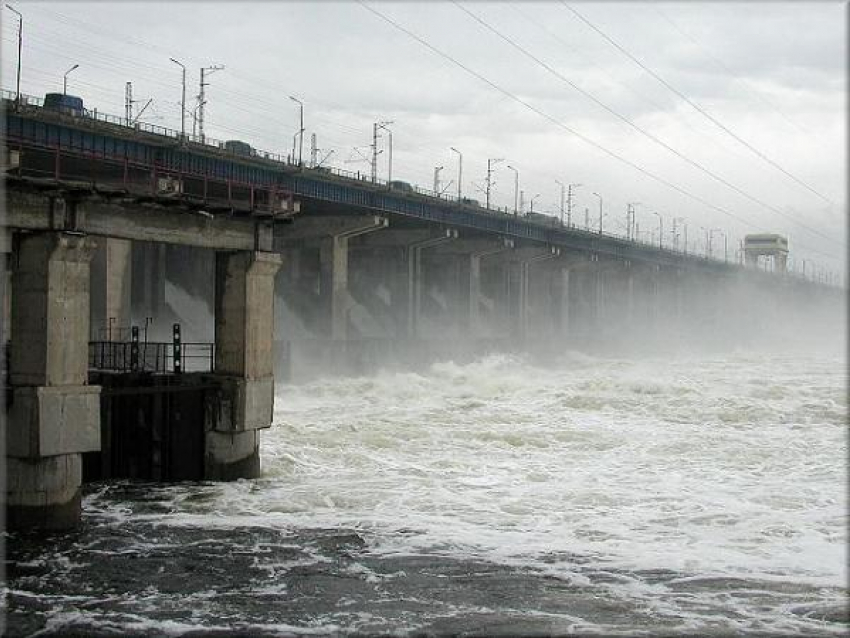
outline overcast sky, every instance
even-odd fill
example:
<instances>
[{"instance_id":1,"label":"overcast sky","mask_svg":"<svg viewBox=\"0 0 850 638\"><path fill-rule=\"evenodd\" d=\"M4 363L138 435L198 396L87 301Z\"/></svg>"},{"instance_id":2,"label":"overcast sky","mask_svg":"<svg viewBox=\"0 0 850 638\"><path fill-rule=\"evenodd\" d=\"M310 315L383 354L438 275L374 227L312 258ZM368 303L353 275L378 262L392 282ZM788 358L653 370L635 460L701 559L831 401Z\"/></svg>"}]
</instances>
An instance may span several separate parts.
<instances>
[{"instance_id":1,"label":"overcast sky","mask_svg":"<svg viewBox=\"0 0 850 638\"><path fill-rule=\"evenodd\" d=\"M74 63L81 66L68 76L69 92L83 97L88 108L123 116L125 83L132 80L137 109L153 98L142 120L180 129L180 68L168 60L172 56L188 66L187 110L195 109L200 66L225 65L208 79L205 133L212 138L245 140L259 149L287 154L298 127L298 106L287 97L293 95L305 102L305 157L309 155L310 135L316 133L321 157L334 150L326 164L349 170L370 170L364 159L375 120L393 120L393 177L431 188L435 166L442 165L441 185L456 193L457 159L450 146L464 153L463 194L482 200L487 158L505 158L495 169L494 203L513 207L515 166L526 201L536 195L534 211L558 213L561 190L555 181L578 183L573 219L583 225L587 207L595 228L602 195L606 230L623 231L626 202L637 200L640 231L658 230L657 210L664 218L666 243L674 216L687 219L690 244L705 237L700 227L727 230L730 251L747 232L770 231L788 234L797 270L804 258L843 272L846 253L846 5L842 3L528 3L368 3L369 7L425 41L433 50L358 3L126 3L12 3L25 16L22 92L35 95L62 90L62 76ZM17 27L16 17L3 7L2 88L14 89ZM387 152L379 157L379 176L387 177ZM721 234L714 233L714 247L722 246Z\"/></svg>"}]
</instances>

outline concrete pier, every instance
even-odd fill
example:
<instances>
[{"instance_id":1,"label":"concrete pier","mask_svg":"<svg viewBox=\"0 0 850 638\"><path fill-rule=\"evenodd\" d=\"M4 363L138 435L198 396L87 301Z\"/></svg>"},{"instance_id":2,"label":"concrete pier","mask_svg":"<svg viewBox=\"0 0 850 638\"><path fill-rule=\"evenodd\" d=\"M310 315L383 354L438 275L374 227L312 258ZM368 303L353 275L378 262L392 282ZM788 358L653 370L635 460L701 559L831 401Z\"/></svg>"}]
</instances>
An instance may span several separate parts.
<instances>
[{"instance_id":1,"label":"concrete pier","mask_svg":"<svg viewBox=\"0 0 850 638\"><path fill-rule=\"evenodd\" d=\"M7 481L7 524L11 529L24 527L61 528L75 524L80 514L81 453L98 450L100 446L100 423L99 386L88 386L88 362L90 265L95 243L85 235L59 232L40 232L20 236L13 264L11 322L15 341L12 347L9 378L11 393L6 427Z\"/></svg>"},{"instance_id":2,"label":"concrete pier","mask_svg":"<svg viewBox=\"0 0 850 638\"><path fill-rule=\"evenodd\" d=\"M275 275L282 261L280 256L274 253L241 251L237 252L221 252L216 255L215 320L215 377L222 390L220 401L210 413L206 436L205 477L211 479L253 478L260 474L258 430L271 426L274 397L273 361L274 291Z\"/></svg>"}]
</instances>

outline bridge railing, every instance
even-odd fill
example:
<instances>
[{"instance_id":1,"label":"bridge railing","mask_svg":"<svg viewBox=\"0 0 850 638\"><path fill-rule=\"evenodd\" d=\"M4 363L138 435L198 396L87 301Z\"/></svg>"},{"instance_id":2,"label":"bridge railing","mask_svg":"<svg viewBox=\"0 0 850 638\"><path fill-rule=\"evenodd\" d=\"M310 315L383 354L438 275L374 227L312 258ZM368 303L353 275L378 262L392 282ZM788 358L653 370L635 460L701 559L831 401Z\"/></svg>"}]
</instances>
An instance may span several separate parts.
<instances>
[{"instance_id":1,"label":"bridge railing","mask_svg":"<svg viewBox=\"0 0 850 638\"><path fill-rule=\"evenodd\" d=\"M514 218L510 211L484 207L446 193L440 193L414 185L409 185L409 190L399 187L394 187L386 180L378 178L373 180L370 174L333 167L314 169L299 166L292 157L253 148L250 153L246 154L227 148L227 143L210 137L187 134L163 126L128 120L124 118L99 112L95 109L83 113L80 117L97 120L112 125L183 141L190 147L194 145L227 153L235 158L260 158L290 167L303 168L314 171L317 176L324 173L360 184L370 185L398 196L410 195L454 204L474 211L479 214L493 215L507 219ZM594 238L602 238L644 246L661 253L680 255L687 255L690 259L718 262L712 257L702 257L693 252L670 246L661 247L649 242L609 232L600 233L587 230L583 231L574 225L564 225L554 216L551 221L521 215L523 223L546 228L560 228L576 233L586 233ZM21 106L34 108L43 108L43 99L6 90L1 90L0 94L5 101L14 102L19 96ZM245 186L268 188L266 184L245 184ZM163 175L177 172L162 170ZM189 171L180 171L184 175L189 176ZM113 158L120 162L126 158ZM159 170L154 166L153 171Z\"/></svg>"}]
</instances>

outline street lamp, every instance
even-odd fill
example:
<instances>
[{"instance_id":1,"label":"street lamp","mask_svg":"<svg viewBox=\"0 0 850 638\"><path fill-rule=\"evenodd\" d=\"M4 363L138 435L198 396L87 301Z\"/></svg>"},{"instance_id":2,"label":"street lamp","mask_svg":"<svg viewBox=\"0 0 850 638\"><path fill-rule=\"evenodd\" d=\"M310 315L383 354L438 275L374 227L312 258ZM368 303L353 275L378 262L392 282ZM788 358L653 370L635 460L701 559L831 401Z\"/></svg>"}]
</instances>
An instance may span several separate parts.
<instances>
[{"instance_id":1,"label":"street lamp","mask_svg":"<svg viewBox=\"0 0 850 638\"><path fill-rule=\"evenodd\" d=\"M67 76L81 65L75 64L67 71L66 71L63 77L63 95L67 95Z\"/></svg>"},{"instance_id":2,"label":"street lamp","mask_svg":"<svg viewBox=\"0 0 850 638\"><path fill-rule=\"evenodd\" d=\"M202 109L205 104L206 104L206 100L198 103L193 110L192 114L193 122L192 135L194 139L196 135L196 129L199 119L200 119L198 115L199 109Z\"/></svg>"},{"instance_id":3,"label":"street lamp","mask_svg":"<svg viewBox=\"0 0 850 638\"><path fill-rule=\"evenodd\" d=\"M169 58L172 62L180 66L182 70L182 86L181 109L181 139L185 139L185 108L186 86L186 67L180 62L173 58Z\"/></svg>"},{"instance_id":4,"label":"street lamp","mask_svg":"<svg viewBox=\"0 0 850 638\"><path fill-rule=\"evenodd\" d=\"M19 108L20 104L20 90L21 68L22 38L22 26L23 18L21 13L9 5L7 3L5 6L19 17L18 34L18 49L17 62L16 85L16 108Z\"/></svg>"},{"instance_id":5,"label":"street lamp","mask_svg":"<svg viewBox=\"0 0 850 638\"><path fill-rule=\"evenodd\" d=\"M518 170L508 164L507 168L511 170L515 173L515 178L514 211L514 215L516 216L518 215L518 211L517 207L518 203L518 186L519 182L518 177Z\"/></svg>"},{"instance_id":6,"label":"street lamp","mask_svg":"<svg viewBox=\"0 0 850 638\"><path fill-rule=\"evenodd\" d=\"M304 131L303 106L303 102L293 96L289 96L290 99L295 102L299 105L300 121L300 126L298 135L299 137L298 162L298 166L301 167L302 165L303 136Z\"/></svg>"},{"instance_id":7,"label":"street lamp","mask_svg":"<svg viewBox=\"0 0 850 638\"><path fill-rule=\"evenodd\" d=\"M659 220L659 249L663 249L663 219L660 213L653 211L653 214L657 216Z\"/></svg>"},{"instance_id":8,"label":"street lamp","mask_svg":"<svg viewBox=\"0 0 850 638\"><path fill-rule=\"evenodd\" d=\"M591 193L599 199L599 227L598 231L600 235L603 233L603 199L601 195L595 192Z\"/></svg>"},{"instance_id":9,"label":"street lamp","mask_svg":"<svg viewBox=\"0 0 850 638\"><path fill-rule=\"evenodd\" d=\"M458 166L457 193L458 201L460 202L462 195L462 164L463 156L461 152L454 147L450 147L450 150L458 154L459 160Z\"/></svg>"}]
</instances>

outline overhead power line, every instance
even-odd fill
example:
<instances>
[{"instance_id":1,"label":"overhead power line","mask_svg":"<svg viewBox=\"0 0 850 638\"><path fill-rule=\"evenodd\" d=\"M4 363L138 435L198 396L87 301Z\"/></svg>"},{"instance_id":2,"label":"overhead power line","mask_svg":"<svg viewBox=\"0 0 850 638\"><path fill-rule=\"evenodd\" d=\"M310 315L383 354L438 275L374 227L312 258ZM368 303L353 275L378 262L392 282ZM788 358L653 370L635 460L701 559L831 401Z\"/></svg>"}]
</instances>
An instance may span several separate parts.
<instances>
[{"instance_id":1,"label":"overhead power line","mask_svg":"<svg viewBox=\"0 0 850 638\"><path fill-rule=\"evenodd\" d=\"M356 0L362 7L390 25L415 40L435 54L457 66L503 95L525 107L536 114L562 129L568 132L612 158L630 167L653 180L711 209L736 220L745 226L762 232L766 229L756 227L750 222L677 185L622 156L563 123L475 71L450 55L440 50L423 38L367 4L362 0ZM814 249L810 249L826 256L835 257Z\"/></svg>"},{"instance_id":2,"label":"overhead power line","mask_svg":"<svg viewBox=\"0 0 850 638\"><path fill-rule=\"evenodd\" d=\"M671 26L678 33L702 51L706 58L710 60L720 69L726 73L734 80L741 80L735 72L708 50L707 46L698 41L695 37L688 33L667 15L655 6L651 9ZM784 121L799 132L808 135L812 133L793 120L772 101L754 91L745 88L744 90L753 98L769 108L782 117Z\"/></svg>"},{"instance_id":3,"label":"overhead power line","mask_svg":"<svg viewBox=\"0 0 850 638\"><path fill-rule=\"evenodd\" d=\"M712 115L673 86L657 73L643 63L632 54L563 0L560 1L562 5L584 23L600 35L604 39L672 92L709 120L719 128L753 153L789 178L827 203L834 205L832 200L804 182L785 169L757 148L742 138Z\"/></svg>"},{"instance_id":4,"label":"overhead power line","mask_svg":"<svg viewBox=\"0 0 850 638\"><path fill-rule=\"evenodd\" d=\"M636 124L631 120L607 105L588 92L584 90L548 64L535 56L516 42L502 33L477 15L453 0L453 4L473 19L491 32L553 75L596 104L650 140L710 177L720 183L753 202L789 220L793 223L826 240L838 243L836 239L817 230L805 224L778 208L752 195L686 155Z\"/></svg>"}]
</instances>

